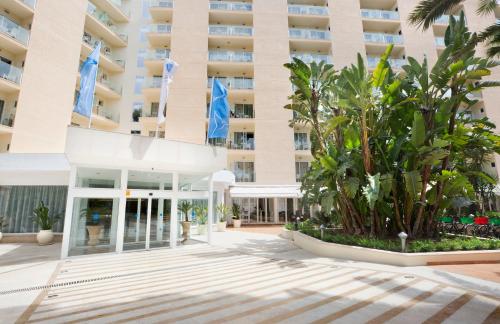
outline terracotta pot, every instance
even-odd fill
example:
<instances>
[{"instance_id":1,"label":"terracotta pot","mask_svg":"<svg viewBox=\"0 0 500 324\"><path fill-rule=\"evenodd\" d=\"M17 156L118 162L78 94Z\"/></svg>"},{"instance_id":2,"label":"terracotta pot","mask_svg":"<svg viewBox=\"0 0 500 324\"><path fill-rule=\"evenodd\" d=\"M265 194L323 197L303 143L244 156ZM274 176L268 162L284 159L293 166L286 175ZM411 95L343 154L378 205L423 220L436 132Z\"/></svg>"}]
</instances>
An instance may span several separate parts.
<instances>
[{"instance_id":1,"label":"terracotta pot","mask_svg":"<svg viewBox=\"0 0 500 324\"><path fill-rule=\"evenodd\" d=\"M39 245L49 245L53 243L53 239L54 235L52 231L53 230L40 230L36 237L37 237L37 241Z\"/></svg>"},{"instance_id":2,"label":"terracotta pot","mask_svg":"<svg viewBox=\"0 0 500 324\"><path fill-rule=\"evenodd\" d=\"M183 242L184 241L190 238L190 234L191 222L182 221L183 238Z\"/></svg>"},{"instance_id":3,"label":"terracotta pot","mask_svg":"<svg viewBox=\"0 0 500 324\"><path fill-rule=\"evenodd\" d=\"M236 228L240 228L241 226L241 219L235 220L237 219L233 219L233 227Z\"/></svg>"},{"instance_id":4,"label":"terracotta pot","mask_svg":"<svg viewBox=\"0 0 500 324\"><path fill-rule=\"evenodd\" d=\"M87 244L90 246L96 246L99 242L99 238L103 227L100 225L90 225L86 227L89 234L89 238Z\"/></svg>"},{"instance_id":5,"label":"terracotta pot","mask_svg":"<svg viewBox=\"0 0 500 324\"><path fill-rule=\"evenodd\" d=\"M217 223L217 230L220 232L224 232L226 230L227 222L225 221L223 222L221 222Z\"/></svg>"}]
</instances>

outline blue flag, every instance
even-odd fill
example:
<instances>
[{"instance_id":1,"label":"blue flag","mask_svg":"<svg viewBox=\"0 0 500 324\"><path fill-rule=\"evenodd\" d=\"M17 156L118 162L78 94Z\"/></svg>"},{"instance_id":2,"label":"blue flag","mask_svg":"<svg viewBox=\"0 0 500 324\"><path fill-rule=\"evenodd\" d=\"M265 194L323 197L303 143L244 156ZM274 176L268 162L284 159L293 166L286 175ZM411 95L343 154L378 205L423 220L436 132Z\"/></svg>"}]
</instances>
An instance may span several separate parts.
<instances>
[{"instance_id":1,"label":"blue flag","mask_svg":"<svg viewBox=\"0 0 500 324\"><path fill-rule=\"evenodd\" d=\"M91 118L92 111L95 86L95 82L98 71L99 58L101 46L101 43L99 42L96 47L88 57L81 67L80 74L80 89L76 104L73 111L81 115Z\"/></svg>"},{"instance_id":2,"label":"blue flag","mask_svg":"<svg viewBox=\"0 0 500 324\"><path fill-rule=\"evenodd\" d=\"M222 84L219 80L215 79L212 86L212 97L210 107L210 111L208 131L207 138L227 138L229 127L229 121L230 111L229 104L227 98L227 90Z\"/></svg>"}]
</instances>

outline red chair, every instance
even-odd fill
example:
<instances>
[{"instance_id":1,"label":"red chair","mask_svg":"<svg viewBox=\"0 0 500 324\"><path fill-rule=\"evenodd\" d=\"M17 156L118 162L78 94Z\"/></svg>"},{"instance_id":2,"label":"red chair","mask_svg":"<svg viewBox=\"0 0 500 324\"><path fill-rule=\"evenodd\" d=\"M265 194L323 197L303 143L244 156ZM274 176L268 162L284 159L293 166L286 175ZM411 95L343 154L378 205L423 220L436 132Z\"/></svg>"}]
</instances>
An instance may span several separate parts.
<instances>
[{"instance_id":1,"label":"red chair","mask_svg":"<svg viewBox=\"0 0 500 324\"><path fill-rule=\"evenodd\" d=\"M483 216L479 216L479 217L474 218L474 224L479 225L488 225L489 221L488 217Z\"/></svg>"}]
</instances>

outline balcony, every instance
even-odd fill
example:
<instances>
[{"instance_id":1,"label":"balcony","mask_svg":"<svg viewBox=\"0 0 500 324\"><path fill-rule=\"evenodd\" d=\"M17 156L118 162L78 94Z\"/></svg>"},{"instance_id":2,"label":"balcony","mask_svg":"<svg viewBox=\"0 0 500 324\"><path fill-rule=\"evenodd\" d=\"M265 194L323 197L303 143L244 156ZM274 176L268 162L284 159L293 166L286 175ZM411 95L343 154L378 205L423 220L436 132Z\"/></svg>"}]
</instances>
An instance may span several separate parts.
<instances>
[{"instance_id":1,"label":"balcony","mask_svg":"<svg viewBox=\"0 0 500 324\"><path fill-rule=\"evenodd\" d=\"M249 139L240 141L229 141L227 144L227 148L233 150L238 150L251 151L255 150L255 144L253 138Z\"/></svg>"},{"instance_id":2,"label":"balcony","mask_svg":"<svg viewBox=\"0 0 500 324\"><path fill-rule=\"evenodd\" d=\"M403 39L401 35L390 34L380 33L375 33L365 32L364 34L364 38L365 42L369 43L386 44L393 44L398 45L403 44Z\"/></svg>"},{"instance_id":3,"label":"balcony","mask_svg":"<svg viewBox=\"0 0 500 324\"><path fill-rule=\"evenodd\" d=\"M288 13L292 15L300 15L321 16L328 16L328 11L327 7L319 6L297 5L288 5Z\"/></svg>"},{"instance_id":4,"label":"balcony","mask_svg":"<svg viewBox=\"0 0 500 324\"><path fill-rule=\"evenodd\" d=\"M209 9L212 10L234 11L247 12L251 12L252 10L252 3L237 2L215 1L210 1L209 5Z\"/></svg>"},{"instance_id":5,"label":"balcony","mask_svg":"<svg viewBox=\"0 0 500 324\"><path fill-rule=\"evenodd\" d=\"M113 54L111 47L107 44L101 40L101 55L99 64L109 71L114 72L123 72L125 65L125 61ZM90 34L84 32L82 48L82 53L83 57L87 57L93 50L99 41L91 36Z\"/></svg>"},{"instance_id":6,"label":"balcony","mask_svg":"<svg viewBox=\"0 0 500 324\"><path fill-rule=\"evenodd\" d=\"M12 107L4 106L2 111L0 111L0 135L5 133L8 134L12 133L12 127L14 126L15 114L16 114L15 107Z\"/></svg>"},{"instance_id":7,"label":"balcony","mask_svg":"<svg viewBox=\"0 0 500 324\"><path fill-rule=\"evenodd\" d=\"M94 128L108 130L114 129L118 127L119 123L118 118L114 117L110 109L106 108L102 106L95 106L92 110L92 114L91 125ZM80 114L73 113L72 117L72 121L82 126L88 126L88 119Z\"/></svg>"},{"instance_id":8,"label":"balcony","mask_svg":"<svg viewBox=\"0 0 500 324\"><path fill-rule=\"evenodd\" d=\"M119 23L125 23L129 22L130 13L123 5L122 0L92 0L92 3L100 8L107 13L108 13L110 18Z\"/></svg>"},{"instance_id":9,"label":"balcony","mask_svg":"<svg viewBox=\"0 0 500 324\"><path fill-rule=\"evenodd\" d=\"M406 59L396 58L389 58L388 61L392 68L395 69L402 69L403 66L408 64ZM367 56L367 66L370 68L375 68L378 64L381 58L376 56Z\"/></svg>"},{"instance_id":10,"label":"balcony","mask_svg":"<svg viewBox=\"0 0 500 324\"><path fill-rule=\"evenodd\" d=\"M27 46L29 38L29 31L10 19L5 16L0 15L0 47L8 51L16 54L27 50Z\"/></svg>"},{"instance_id":11,"label":"balcony","mask_svg":"<svg viewBox=\"0 0 500 324\"><path fill-rule=\"evenodd\" d=\"M310 150L310 144L306 141L295 141L295 150L300 151L306 151Z\"/></svg>"},{"instance_id":12,"label":"balcony","mask_svg":"<svg viewBox=\"0 0 500 324\"><path fill-rule=\"evenodd\" d=\"M227 89L232 90L250 90L254 88L254 79L252 78L236 77L217 77L216 79L220 81ZM210 90L212 87L212 77L209 77L208 80L207 85Z\"/></svg>"},{"instance_id":13,"label":"balcony","mask_svg":"<svg viewBox=\"0 0 500 324\"><path fill-rule=\"evenodd\" d=\"M325 54L307 53L293 53L289 56L292 58L297 58L303 61L304 63L309 64L313 62L319 63L322 61L326 62L326 63L330 64L332 63L332 59L330 55Z\"/></svg>"},{"instance_id":14,"label":"balcony","mask_svg":"<svg viewBox=\"0 0 500 324\"><path fill-rule=\"evenodd\" d=\"M149 10L151 15L154 20L161 21L171 21L172 19L173 0L150 0L150 5Z\"/></svg>"},{"instance_id":15,"label":"balcony","mask_svg":"<svg viewBox=\"0 0 500 324\"><path fill-rule=\"evenodd\" d=\"M2 8L10 13L18 19L22 21L25 21L32 17L34 13L34 9L36 2L35 0L1 0Z\"/></svg>"},{"instance_id":16,"label":"balcony","mask_svg":"<svg viewBox=\"0 0 500 324\"><path fill-rule=\"evenodd\" d=\"M17 91L21 88L19 86L21 81L22 73L22 69L6 63L0 60L0 90L7 93L11 93Z\"/></svg>"},{"instance_id":17,"label":"balcony","mask_svg":"<svg viewBox=\"0 0 500 324\"><path fill-rule=\"evenodd\" d=\"M395 11L382 10L368 9L362 9L361 11L361 15L363 19L367 19L388 20L395 20L399 21L400 19L399 13Z\"/></svg>"},{"instance_id":18,"label":"balcony","mask_svg":"<svg viewBox=\"0 0 500 324\"><path fill-rule=\"evenodd\" d=\"M165 46L169 47L170 44L172 24L153 24L149 26L149 30L147 36L152 47L160 48Z\"/></svg>"},{"instance_id":19,"label":"balcony","mask_svg":"<svg viewBox=\"0 0 500 324\"><path fill-rule=\"evenodd\" d=\"M289 37L293 39L315 40L325 41L329 41L330 39L330 32L327 30L308 29L294 28L289 28Z\"/></svg>"},{"instance_id":20,"label":"balcony","mask_svg":"<svg viewBox=\"0 0 500 324\"><path fill-rule=\"evenodd\" d=\"M246 26L230 25L210 25L209 28L209 35L220 36L243 37L251 37L253 34L253 28L251 27Z\"/></svg>"},{"instance_id":21,"label":"balcony","mask_svg":"<svg viewBox=\"0 0 500 324\"><path fill-rule=\"evenodd\" d=\"M155 49L151 50L147 50L144 60L144 64L149 70L155 74L159 75L162 74L164 62L165 59L170 57L170 50L166 49Z\"/></svg>"},{"instance_id":22,"label":"balcony","mask_svg":"<svg viewBox=\"0 0 500 324\"><path fill-rule=\"evenodd\" d=\"M235 176L235 182L255 182L255 173L253 172L243 172L239 170L235 169L234 168L233 172Z\"/></svg>"},{"instance_id":23,"label":"balcony","mask_svg":"<svg viewBox=\"0 0 500 324\"><path fill-rule=\"evenodd\" d=\"M89 2L87 9L87 14L86 18L85 25L90 31L104 38L107 42L113 46L119 47L123 47L127 46L128 37L124 34L119 31L116 25L106 12L99 10L96 6Z\"/></svg>"},{"instance_id":24,"label":"balcony","mask_svg":"<svg viewBox=\"0 0 500 324\"><path fill-rule=\"evenodd\" d=\"M208 54L208 60L212 62L240 62L247 63L253 61L253 52L235 51L228 51L214 50L210 50Z\"/></svg>"}]
</instances>

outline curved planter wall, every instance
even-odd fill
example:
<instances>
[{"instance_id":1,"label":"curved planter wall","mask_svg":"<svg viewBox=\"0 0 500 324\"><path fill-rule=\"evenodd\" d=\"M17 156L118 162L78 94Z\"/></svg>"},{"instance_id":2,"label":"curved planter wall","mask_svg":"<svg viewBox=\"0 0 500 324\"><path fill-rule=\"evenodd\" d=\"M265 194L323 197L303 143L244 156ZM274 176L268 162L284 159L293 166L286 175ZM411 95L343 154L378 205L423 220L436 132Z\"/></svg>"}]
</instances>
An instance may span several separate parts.
<instances>
[{"instance_id":1,"label":"curved planter wall","mask_svg":"<svg viewBox=\"0 0 500 324\"><path fill-rule=\"evenodd\" d=\"M367 262L401 266L420 266L427 265L431 263L457 263L494 262L500 262L500 250L466 251L442 252L416 253L402 253L372 249L325 242L295 231L292 233L293 239L295 245L319 256Z\"/></svg>"}]
</instances>

